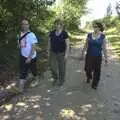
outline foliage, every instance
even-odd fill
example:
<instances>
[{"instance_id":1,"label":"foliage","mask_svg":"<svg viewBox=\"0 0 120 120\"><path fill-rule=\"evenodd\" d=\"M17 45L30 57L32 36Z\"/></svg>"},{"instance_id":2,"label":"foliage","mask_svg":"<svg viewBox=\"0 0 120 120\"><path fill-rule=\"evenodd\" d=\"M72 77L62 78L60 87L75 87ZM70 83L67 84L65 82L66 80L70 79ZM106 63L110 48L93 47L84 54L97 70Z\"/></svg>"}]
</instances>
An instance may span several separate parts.
<instances>
[{"instance_id":1,"label":"foliage","mask_svg":"<svg viewBox=\"0 0 120 120\"><path fill-rule=\"evenodd\" d=\"M8 63L8 64L13 66L13 62L14 64L14 65L18 64L19 51L17 48L17 35L20 31L20 23L22 19L28 19L29 23L30 21L31 30L35 32L36 35L40 37L41 43L40 41L40 45L46 44L47 38L48 40L46 32L47 34L50 29L51 29L53 21L57 18L57 17L62 18L66 25L69 30L73 30L77 28L79 23L80 17L87 11L86 8L86 4L87 0L65 0L62 6L60 3L58 6L55 4L55 0L0 0L0 34L1 38L0 45L0 64L4 64ZM55 6L57 7L53 7L53 5Z\"/></svg>"},{"instance_id":2,"label":"foliage","mask_svg":"<svg viewBox=\"0 0 120 120\"><path fill-rule=\"evenodd\" d=\"M80 24L80 18L83 14L87 13L86 5L87 1L88 0L65 0L61 6L57 8L57 17L58 17L62 18L65 23L66 27L70 30L72 30L77 29L79 24Z\"/></svg>"},{"instance_id":3,"label":"foliage","mask_svg":"<svg viewBox=\"0 0 120 120\"><path fill-rule=\"evenodd\" d=\"M48 3L44 0L0 0L0 34L1 38L0 47L0 64L5 63L9 61L9 58L13 59L15 58L15 54L17 50L16 47L17 41L16 43L17 39L16 37L19 32L20 28L20 23L22 18L23 19L27 18L29 21L31 25L31 29L39 36L42 38L41 36L43 36L46 29L49 29L49 23L48 21L52 18L54 14L53 12L48 10L47 7L48 7ZM10 54L11 53L13 54Z\"/></svg>"},{"instance_id":4,"label":"foliage","mask_svg":"<svg viewBox=\"0 0 120 120\"><path fill-rule=\"evenodd\" d=\"M111 16L112 14L112 5L110 3L107 8L107 16Z\"/></svg>"},{"instance_id":5,"label":"foliage","mask_svg":"<svg viewBox=\"0 0 120 120\"><path fill-rule=\"evenodd\" d=\"M120 2L118 2L120 1L116 2L116 7L115 5L116 12L118 15L119 17L120 15Z\"/></svg>"}]
</instances>

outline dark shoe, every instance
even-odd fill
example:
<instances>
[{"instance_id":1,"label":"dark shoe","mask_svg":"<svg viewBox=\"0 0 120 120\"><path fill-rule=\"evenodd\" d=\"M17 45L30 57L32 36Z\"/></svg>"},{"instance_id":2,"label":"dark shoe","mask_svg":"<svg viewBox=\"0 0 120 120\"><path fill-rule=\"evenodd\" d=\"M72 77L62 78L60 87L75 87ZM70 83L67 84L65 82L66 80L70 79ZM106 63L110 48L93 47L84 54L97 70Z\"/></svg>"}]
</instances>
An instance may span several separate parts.
<instances>
[{"instance_id":1,"label":"dark shoe","mask_svg":"<svg viewBox=\"0 0 120 120\"><path fill-rule=\"evenodd\" d=\"M60 82L56 85L61 86L63 85L63 82Z\"/></svg>"},{"instance_id":2,"label":"dark shoe","mask_svg":"<svg viewBox=\"0 0 120 120\"><path fill-rule=\"evenodd\" d=\"M92 84L92 88L96 90L97 88L97 86L93 86Z\"/></svg>"},{"instance_id":3,"label":"dark shoe","mask_svg":"<svg viewBox=\"0 0 120 120\"><path fill-rule=\"evenodd\" d=\"M88 80L85 82L90 83L90 79L86 79Z\"/></svg>"},{"instance_id":4,"label":"dark shoe","mask_svg":"<svg viewBox=\"0 0 120 120\"><path fill-rule=\"evenodd\" d=\"M57 81L58 80L54 80L52 83L52 86L56 85Z\"/></svg>"}]
</instances>

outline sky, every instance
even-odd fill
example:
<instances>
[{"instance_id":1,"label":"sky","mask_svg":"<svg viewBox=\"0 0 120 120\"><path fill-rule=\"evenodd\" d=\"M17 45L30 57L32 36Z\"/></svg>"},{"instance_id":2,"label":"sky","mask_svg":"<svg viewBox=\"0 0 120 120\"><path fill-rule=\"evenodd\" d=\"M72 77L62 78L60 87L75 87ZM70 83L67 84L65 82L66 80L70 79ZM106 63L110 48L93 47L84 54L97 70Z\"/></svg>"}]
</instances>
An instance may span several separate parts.
<instances>
[{"instance_id":1,"label":"sky","mask_svg":"<svg viewBox=\"0 0 120 120\"><path fill-rule=\"evenodd\" d=\"M113 15L116 15L115 6L117 1L120 1L120 0L88 0L87 7L89 11L89 13L81 18L81 20L82 26L80 27L84 27L84 26L86 22L87 21L91 21L95 19L103 18L106 14L108 5L111 4L112 5L112 9ZM57 2L57 4L61 4L62 1L65 1L63 0L56 0Z\"/></svg>"},{"instance_id":2,"label":"sky","mask_svg":"<svg viewBox=\"0 0 120 120\"><path fill-rule=\"evenodd\" d=\"M82 24L84 27L85 22L89 20L90 22L92 20L101 18L105 16L106 14L107 8L110 2L112 6L113 15L116 15L115 8L116 1L120 1L118 0L88 0L87 7L89 10L91 12L81 18Z\"/></svg>"},{"instance_id":3,"label":"sky","mask_svg":"<svg viewBox=\"0 0 120 120\"><path fill-rule=\"evenodd\" d=\"M117 0L88 0L88 4L87 5L88 9L91 9L91 14L88 15L88 17L90 17L92 19L104 17L105 13L106 15L106 10L109 4L110 3L111 3L113 11L113 14L115 14L115 8L114 10L115 4Z\"/></svg>"}]
</instances>

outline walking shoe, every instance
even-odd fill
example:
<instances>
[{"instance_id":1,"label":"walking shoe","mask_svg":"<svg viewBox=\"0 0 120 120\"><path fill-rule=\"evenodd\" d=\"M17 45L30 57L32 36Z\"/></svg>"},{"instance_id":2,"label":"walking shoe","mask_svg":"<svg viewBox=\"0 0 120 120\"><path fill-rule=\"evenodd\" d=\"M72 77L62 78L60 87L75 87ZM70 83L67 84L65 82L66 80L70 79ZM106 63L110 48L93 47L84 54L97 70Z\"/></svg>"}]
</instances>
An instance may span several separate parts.
<instances>
[{"instance_id":1,"label":"walking shoe","mask_svg":"<svg viewBox=\"0 0 120 120\"><path fill-rule=\"evenodd\" d=\"M31 81L30 87L35 87L39 85L39 82L40 80L38 76L37 77L36 76L32 82Z\"/></svg>"},{"instance_id":2,"label":"walking shoe","mask_svg":"<svg viewBox=\"0 0 120 120\"><path fill-rule=\"evenodd\" d=\"M88 85L90 83L90 79L87 79L86 83L87 81Z\"/></svg>"},{"instance_id":3,"label":"walking shoe","mask_svg":"<svg viewBox=\"0 0 120 120\"><path fill-rule=\"evenodd\" d=\"M96 90L97 88L97 86L93 86L92 84L92 88Z\"/></svg>"},{"instance_id":4,"label":"walking shoe","mask_svg":"<svg viewBox=\"0 0 120 120\"><path fill-rule=\"evenodd\" d=\"M52 86L56 85L57 81L58 80L54 80L52 83Z\"/></svg>"},{"instance_id":5,"label":"walking shoe","mask_svg":"<svg viewBox=\"0 0 120 120\"><path fill-rule=\"evenodd\" d=\"M64 82L60 82L56 85L61 86L62 86Z\"/></svg>"}]
</instances>

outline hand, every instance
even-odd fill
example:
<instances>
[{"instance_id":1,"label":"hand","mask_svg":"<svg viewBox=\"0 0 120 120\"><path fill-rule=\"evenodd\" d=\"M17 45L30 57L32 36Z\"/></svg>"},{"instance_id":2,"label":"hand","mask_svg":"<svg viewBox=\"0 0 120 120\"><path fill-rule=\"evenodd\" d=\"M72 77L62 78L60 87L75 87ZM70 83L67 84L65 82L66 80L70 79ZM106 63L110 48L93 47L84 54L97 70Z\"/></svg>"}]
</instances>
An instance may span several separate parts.
<instances>
[{"instance_id":1,"label":"hand","mask_svg":"<svg viewBox=\"0 0 120 120\"><path fill-rule=\"evenodd\" d=\"M25 62L26 64L27 62L27 64L31 62L31 58L27 58Z\"/></svg>"}]
</instances>

